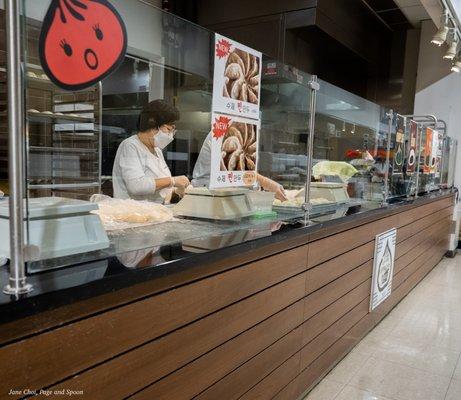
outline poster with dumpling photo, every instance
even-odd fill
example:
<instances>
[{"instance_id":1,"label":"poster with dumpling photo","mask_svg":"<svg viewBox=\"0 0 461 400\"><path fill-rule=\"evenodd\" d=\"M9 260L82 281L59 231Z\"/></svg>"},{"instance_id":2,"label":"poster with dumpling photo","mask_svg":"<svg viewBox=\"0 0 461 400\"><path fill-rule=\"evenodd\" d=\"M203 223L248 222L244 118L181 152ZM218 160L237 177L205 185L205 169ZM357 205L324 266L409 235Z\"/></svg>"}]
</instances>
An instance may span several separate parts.
<instances>
[{"instance_id":1,"label":"poster with dumpling photo","mask_svg":"<svg viewBox=\"0 0 461 400\"><path fill-rule=\"evenodd\" d=\"M213 96L213 103L212 107L213 111L223 113L252 118L259 120L261 76L261 69L262 53L248 47L218 34L215 34L214 63Z\"/></svg>"},{"instance_id":2,"label":"poster with dumpling photo","mask_svg":"<svg viewBox=\"0 0 461 400\"><path fill-rule=\"evenodd\" d=\"M256 185L258 142L260 125L259 121L216 113L212 113L212 128L210 188L217 188L241 186L252 186Z\"/></svg>"}]
</instances>

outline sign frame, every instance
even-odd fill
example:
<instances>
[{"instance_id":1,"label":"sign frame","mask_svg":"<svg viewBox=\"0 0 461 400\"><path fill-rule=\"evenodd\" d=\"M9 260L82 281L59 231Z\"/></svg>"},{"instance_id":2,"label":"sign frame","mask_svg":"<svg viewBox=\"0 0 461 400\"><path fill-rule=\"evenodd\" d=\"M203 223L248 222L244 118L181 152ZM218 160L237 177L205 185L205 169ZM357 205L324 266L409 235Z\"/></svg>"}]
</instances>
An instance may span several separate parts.
<instances>
[{"instance_id":1,"label":"sign frame","mask_svg":"<svg viewBox=\"0 0 461 400\"><path fill-rule=\"evenodd\" d=\"M375 242L374 257L373 266L373 270L371 286L370 307L370 312L377 308L377 307L391 295L395 260L395 251L397 235L397 228L392 228L375 236Z\"/></svg>"}]
</instances>

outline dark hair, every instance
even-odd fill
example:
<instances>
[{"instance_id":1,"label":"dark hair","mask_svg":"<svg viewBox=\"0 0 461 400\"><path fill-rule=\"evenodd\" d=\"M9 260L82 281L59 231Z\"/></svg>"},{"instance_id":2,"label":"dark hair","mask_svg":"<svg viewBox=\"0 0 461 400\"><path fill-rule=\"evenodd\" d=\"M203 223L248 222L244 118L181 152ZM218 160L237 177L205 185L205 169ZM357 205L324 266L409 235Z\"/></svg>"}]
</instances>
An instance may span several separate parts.
<instances>
[{"instance_id":1,"label":"dark hair","mask_svg":"<svg viewBox=\"0 0 461 400\"><path fill-rule=\"evenodd\" d=\"M150 102L144 106L140 114L138 121L138 131L143 132L152 129L157 129L161 126L165 124L170 124L180 119L180 114L178 109L167 102L163 100L158 99Z\"/></svg>"}]
</instances>

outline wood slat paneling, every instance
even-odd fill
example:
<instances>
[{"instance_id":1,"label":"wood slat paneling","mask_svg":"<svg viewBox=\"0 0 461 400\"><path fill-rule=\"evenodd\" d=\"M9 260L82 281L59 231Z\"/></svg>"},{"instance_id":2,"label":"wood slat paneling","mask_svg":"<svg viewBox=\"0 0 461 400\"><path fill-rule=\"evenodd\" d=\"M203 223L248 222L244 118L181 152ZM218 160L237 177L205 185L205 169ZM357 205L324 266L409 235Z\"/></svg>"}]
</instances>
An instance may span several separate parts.
<instances>
[{"instance_id":1,"label":"wood slat paneling","mask_svg":"<svg viewBox=\"0 0 461 400\"><path fill-rule=\"evenodd\" d=\"M322 332L336 322L340 318L365 299L369 298L370 294L371 278L370 278L339 299L334 303L317 314L315 315L303 324L303 345L307 344Z\"/></svg>"},{"instance_id":2,"label":"wood slat paneling","mask_svg":"<svg viewBox=\"0 0 461 400\"><path fill-rule=\"evenodd\" d=\"M401 241L411 237L417 233L445 218L451 218L453 214L453 206L451 203L449 206L438 211L421 218L415 219L412 223L402 227L398 230L397 235L397 242L401 242Z\"/></svg>"},{"instance_id":3,"label":"wood slat paneling","mask_svg":"<svg viewBox=\"0 0 461 400\"><path fill-rule=\"evenodd\" d=\"M421 243L433 232L440 229L442 227L446 228L450 226L451 217L444 216L437 213L435 216L437 219L433 224L413 234L409 237L402 241L398 243L397 242L395 258L398 259L409 251L413 248Z\"/></svg>"},{"instance_id":4,"label":"wood slat paneling","mask_svg":"<svg viewBox=\"0 0 461 400\"><path fill-rule=\"evenodd\" d=\"M189 399L199 394L210 386L230 373L248 360L264 350L286 333L286 327L281 326L282 321L276 315L247 331L216 349L157 382L149 386L142 391L129 398L138 400L142 399L171 400L169 399L182 400ZM301 332L298 327L289 338L291 347L299 349L301 340Z\"/></svg>"},{"instance_id":5,"label":"wood slat paneling","mask_svg":"<svg viewBox=\"0 0 461 400\"><path fill-rule=\"evenodd\" d=\"M23 371L28 371L27 376L28 387L34 389L48 386L112 357L149 341L252 294L306 269L306 246L244 266L144 300L62 327L4 347L0 350L0 365L7 364L13 357L17 360L5 373L5 379L0 381L0 394L10 387L20 387L23 380ZM100 345L100 340L104 340L104 346Z\"/></svg>"},{"instance_id":6,"label":"wood slat paneling","mask_svg":"<svg viewBox=\"0 0 461 400\"><path fill-rule=\"evenodd\" d=\"M372 241L348 252L339 257L333 259L308 270L307 292L310 293L324 286L335 279L345 274L360 265L372 259L374 252L374 241Z\"/></svg>"},{"instance_id":7,"label":"wood slat paneling","mask_svg":"<svg viewBox=\"0 0 461 400\"><path fill-rule=\"evenodd\" d=\"M370 260L364 264L311 294L305 299L304 316L304 320L308 319L356 287L370 278L372 273L372 261Z\"/></svg>"},{"instance_id":8,"label":"wood slat paneling","mask_svg":"<svg viewBox=\"0 0 461 400\"><path fill-rule=\"evenodd\" d=\"M301 369L308 367L311 363L331 346L366 315L368 314L370 301L369 297L367 297L350 311L339 319L320 335L306 345L301 351Z\"/></svg>"},{"instance_id":9,"label":"wood slat paneling","mask_svg":"<svg viewBox=\"0 0 461 400\"><path fill-rule=\"evenodd\" d=\"M403 213L398 214L378 220L372 223L366 224L356 228L353 230L354 234L352 235L347 231L312 242L309 246L309 250L308 269L312 267L335 257L372 240L379 233L394 227L400 228L414 221L452 205L452 198L445 199L416 208Z\"/></svg>"},{"instance_id":10,"label":"wood slat paneling","mask_svg":"<svg viewBox=\"0 0 461 400\"><path fill-rule=\"evenodd\" d=\"M128 396L178 369L271 316L283 325L272 330L273 341L302 323L302 301L298 301L304 296L305 273L274 286L187 326L171 333L87 371L52 388L59 389L83 390L88 393L94 393L98 399L112 399L118 396ZM126 380L130 380L130 386L125 385ZM275 314L282 310L281 315Z\"/></svg>"}]
</instances>

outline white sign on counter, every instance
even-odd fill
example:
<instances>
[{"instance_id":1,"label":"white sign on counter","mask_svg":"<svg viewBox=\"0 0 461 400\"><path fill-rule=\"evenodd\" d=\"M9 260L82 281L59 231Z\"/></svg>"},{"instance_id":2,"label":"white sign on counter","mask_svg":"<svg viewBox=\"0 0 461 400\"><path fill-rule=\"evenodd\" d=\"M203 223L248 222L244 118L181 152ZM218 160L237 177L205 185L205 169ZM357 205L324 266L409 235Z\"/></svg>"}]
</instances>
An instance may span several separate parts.
<instances>
[{"instance_id":1,"label":"white sign on counter","mask_svg":"<svg viewBox=\"0 0 461 400\"><path fill-rule=\"evenodd\" d=\"M372 281L370 305L370 311L374 310L381 303L390 296L392 289L392 281L394 266L396 238L397 230L394 228L376 236L375 243L374 259Z\"/></svg>"},{"instance_id":2,"label":"white sign on counter","mask_svg":"<svg viewBox=\"0 0 461 400\"><path fill-rule=\"evenodd\" d=\"M223 36L215 33L215 47L212 110L216 112L230 114L255 119L259 119L259 114L261 87L261 69L262 53L248 47Z\"/></svg>"}]
</instances>

